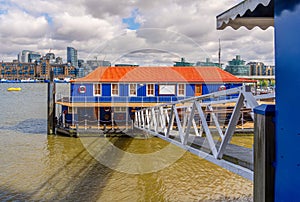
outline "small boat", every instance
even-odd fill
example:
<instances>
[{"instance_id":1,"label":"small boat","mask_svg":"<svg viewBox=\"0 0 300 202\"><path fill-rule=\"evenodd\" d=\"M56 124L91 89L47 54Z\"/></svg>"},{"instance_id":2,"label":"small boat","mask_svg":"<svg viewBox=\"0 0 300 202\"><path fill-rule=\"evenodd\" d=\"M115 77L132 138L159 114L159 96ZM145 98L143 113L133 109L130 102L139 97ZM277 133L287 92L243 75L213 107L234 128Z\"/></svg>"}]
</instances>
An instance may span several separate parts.
<instances>
[{"instance_id":1,"label":"small boat","mask_svg":"<svg viewBox=\"0 0 300 202\"><path fill-rule=\"evenodd\" d=\"M19 87L11 87L6 90L8 91L19 91L23 90Z\"/></svg>"}]
</instances>

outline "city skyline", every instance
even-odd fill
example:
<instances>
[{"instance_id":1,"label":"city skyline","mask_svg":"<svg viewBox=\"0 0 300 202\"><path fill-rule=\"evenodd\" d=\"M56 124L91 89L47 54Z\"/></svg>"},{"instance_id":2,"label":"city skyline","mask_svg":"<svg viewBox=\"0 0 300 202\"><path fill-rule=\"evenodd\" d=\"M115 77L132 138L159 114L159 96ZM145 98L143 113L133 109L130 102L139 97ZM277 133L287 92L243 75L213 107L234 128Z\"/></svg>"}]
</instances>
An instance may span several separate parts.
<instances>
[{"instance_id":1,"label":"city skyline","mask_svg":"<svg viewBox=\"0 0 300 202\"><path fill-rule=\"evenodd\" d=\"M226 9L242 1L240 0L186 1L182 2L169 0L145 2L135 1L121 1L117 4L110 1L97 1L93 0L85 1L37 1L5 0L0 2L0 41L3 47L0 51L0 59L4 61L12 61L21 50L31 50L46 53L50 50L60 57L66 58L66 47L70 46L78 50L78 59L91 60L95 58L112 61L112 63L130 63L134 61L141 65L149 66L157 64L163 65L169 65L183 57L188 61L204 61L207 57L214 61L218 61L219 38L221 42L221 63L225 63L238 54L243 56L246 61L260 61L270 65L274 65L273 36L274 28L263 30L256 28L249 30L242 28L236 31L230 28L220 32L215 29L215 16L219 14Z\"/></svg>"},{"instance_id":2,"label":"city skyline","mask_svg":"<svg viewBox=\"0 0 300 202\"><path fill-rule=\"evenodd\" d=\"M86 60L81 58L77 58L77 49L73 47L68 47L65 49L67 49L65 57L56 56L56 55L53 51L49 51L49 52L44 54L38 51L27 50L23 50L15 57L17 58L10 61L0 61L0 62L5 63L10 63L16 61L20 63L34 63L43 59L43 58L47 58L51 60L50 63L56 64L68 64L75 67L79 67L79 60L82 64L86 64L91 65L92 63L105 63L105 65L99 65L102 66L114 66L109 62L111 61L103 60L98 60L98 58L97 57L88 59ZM217 66L221 65L221 68L225 69L225 67L238 58L242 56L237 54L232 57L232 59L220 64L216 61L211 61L211 58L205 58L205 60L191 61L185 61L185 58L181 58L177 61L173 61L173 64L169 66L175 65L175 63L182 63L183 61L192 65L188 65L190 66ZM273 66L275 65L266 64L260 61L256 60L251 60L253 61L245 61L244 60L245 64L256 63L261 63L267 66ZM130 65L141 66L135 62L135 63L130 64L128 63L124 64L120 63L116 63L113 65L120 66L124 65L126 66ZM72 61L71 61L75 56L78 64L78 65L73 65ZM34 56L39 55L39 57L37 57L30 59L31 55L29 54L33 54ZM111 65L106 65L109 63ZM96 65L94 64L91 66ZM26 53L26 55L23 54ZM69 55L68 53L69 50ZM52 57L54 58L49 58Z\"/></svg>"}]
</instances>

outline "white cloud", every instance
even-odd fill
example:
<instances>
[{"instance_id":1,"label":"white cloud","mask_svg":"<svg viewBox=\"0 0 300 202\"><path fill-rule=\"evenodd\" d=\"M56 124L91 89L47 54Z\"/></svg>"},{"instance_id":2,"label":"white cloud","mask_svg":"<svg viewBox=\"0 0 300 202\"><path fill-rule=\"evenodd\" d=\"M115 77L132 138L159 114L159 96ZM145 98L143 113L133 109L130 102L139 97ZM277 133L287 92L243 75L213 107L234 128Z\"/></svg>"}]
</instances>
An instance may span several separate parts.
<instances>
[{"instance_id":1,"label":"white cloud","mask_svg":"<svg viewBox=\"0 0 300 202\"><path fill-rule=\"evenodd\" d=\"M62 15L58 15L53 18L55 36L52 37L59 39L64 39L68 41L80 41L84 43L86 41L93 38L97 38L100 40L107 40L113 37L115 33L119 30L118 27L105 20L94 18L90 15L78 16L72 16L67 13L63 13Z\"/></svg>"},{"instance_id":2,"label":"white cloud","mask_svg":"<svg viewBox=\"0 0 300 202\"><path fill-rule=\"evenodd\" d=\"M225 63L233 58L238 54L245 60L255 60L273 64L273 35L274 29L270 28L265 31L256 28L250 31L243 28L236 30L229 28L222 31L216 31L216 16L241 1L239 0L157 0L146 1L130 0L121 0L117 1L105 0L67 0L63 1L55 0L13 0L3 6L7 13L0 14L0 41L3 47L0 51L1 57L11 58L16 57L17 53L24 49L30 49L46 53L51 48L56 55L66 58L66 46L72 46L78 49L79 57L85 59L91 59L95 56L113 61L119 59L123 61L150 64L157 62L164 64L171 64L175 60L179 60L182 56L192 63L210 56L213 61L218 61L218 40L221 39L222 51L222 62ZM136 32L127 30L126 25L122 24L122 19L130 17L133 11L138 11L135 21L141 24L140 30ZM148 50L153 50L152 54Z\"/></svg>"},{"instance_id":3,"label":"white cloud","mask_svg":"<svg viewBox=\"0 0 300 202\"><path fill-rule=\"evenodd\" d=\"M4 37L12 37L10 38L16 37L37 38L44 36L47 31L47 22L45 18L43 16L35 18L32 16L24 12L17 10L9 10L6 14L0 15L0 30L1 30L0 34L1 38Z\"/></svg>"}]
</instances>

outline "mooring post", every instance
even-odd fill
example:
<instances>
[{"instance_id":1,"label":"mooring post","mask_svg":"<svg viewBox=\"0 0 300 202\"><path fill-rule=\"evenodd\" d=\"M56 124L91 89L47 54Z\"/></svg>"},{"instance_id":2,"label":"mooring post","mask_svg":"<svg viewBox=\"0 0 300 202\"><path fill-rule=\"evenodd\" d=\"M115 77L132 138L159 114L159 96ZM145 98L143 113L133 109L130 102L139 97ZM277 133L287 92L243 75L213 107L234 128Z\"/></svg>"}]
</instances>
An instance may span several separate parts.
<instances>
[{"instance_id":1,"label":"mooring post","mask_svg":"<svg viewBox=\"0 0 300 202\"><path fill-rule=\"evenodd\" d=\"M47 129L47 133L48 135L55 134L56 120L55 121L56 117L55 114L56 110L55 105L55 96L56 92L54 78L54 73L52 69L50 71L50 81L48 84L48 91L47 89L48 95L47 104L48 108Z\"/></svg>"},{"instance_id":2,"label":"mooring post","mask_svg":"<svg viewBox=\"0 0 300 202\"><path fill-rule=\"evenodd\" d=\"M274 166L275 160L275 125L274 121L275 113L275 105L260 105L254 109L255 116L254 125L254 201L259 202L268 202L274 201L274 182L275 170Z\"/></svg>"}]
</instances>

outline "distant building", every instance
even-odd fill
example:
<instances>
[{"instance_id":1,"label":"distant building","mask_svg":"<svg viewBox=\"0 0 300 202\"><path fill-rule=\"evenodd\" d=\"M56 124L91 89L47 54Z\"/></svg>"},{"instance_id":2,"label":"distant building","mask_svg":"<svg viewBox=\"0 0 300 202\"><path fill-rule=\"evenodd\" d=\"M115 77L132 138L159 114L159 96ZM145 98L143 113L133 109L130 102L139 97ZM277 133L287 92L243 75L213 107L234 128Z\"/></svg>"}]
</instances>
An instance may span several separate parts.
<instances>
[{"instance_id":1,"label":"distant building","mask_svg":"<svg viewBox=\"0 0 300 202\"><path fill-rule=\"evenodd\" d=\"M275 67L273 66L267 66L263 64L265 63L259 62L248 62L250 63L246 64L250 66L250 76L274 76L275 74Z\"/></svg>"},{"instance_id":2,"label":"distant building","mask_svg":"<svg viewBox=\"0 0 300 202\"><path fill-rule=\"evenodd\" d=\"M0 65L0 75L1 79L14 80L19 80L33 78L37 75L36 74L37 68L35 63L23 63L16 61L12 62L1 62Z\"/></svg>"},{"instance_id":3,"label":"distant building","mask_svg":"<svg viewBox=\"0 0 300 202\"><path fill-rule=\"evenodd\" d=\"M105 67L111 66L111 62L110 61L100 60L87 60L87 66L93 70L100 66Z\"/></svg>"},{"instance_id":4,"label":"distant building","mask_svg":"<svg viewBox=\"0 0 300 202\"><path fill-rule=\"evenodd\" d=\"M41 54L38 52L36 52L28 50L23 50L22 52L18 54L18 61L22 63L31 63L37 61L41 58Z\"/></svg>"},{"instance_id":5,"label":"distant building","mask_svg":"<svg viewBox=\"0 0 300 202\"><path fill-rule=\"evenodd\" d=\"M78 66L79 68L83 67L84 63L84 60L80 59L78 59Z\"/></svg>"},{"instance_id":6,"label":"distant building","mask_svg":"<svg viewBox=\"0 0 300 202\"><path fill-rule=\"evenodd\" d=\"M211 62L209 58L208 59L207 57L205 62L198 61L196 64L196 66L213 66L220 67L221 69L222 64Z\"/></svg>"},{"instance_id":7,"label":"distant building","mask_svg":"<svg viewBox=\"0 0 300 202\"><path fill-rule=\"evenodd\" d=\"M45 57L50 60L54 60L55 58L55 54L53 53L47 53Z\"/></svg>"},{"instance_id":8,"label":"distant building","mask_svg":"<svg viewBox=\"0 0 300 202\"><path fill-rule=\"evenodd\" d=\"M77 78L79 78L83 77L87 74L84 67L79 67L78 70Z\"/></svg>"},{"instance_id":9,"label":"distant building","mask_svg":"<svg viewBox=\"0 0 300 202\"><path fill-rule=\"evenodd\" d=\"M226 66L225 71L226 71L234 75L239 76L250 76L251 74L250 70L250 66L245 64L245 61L241 59L240 55L236 55L236 58L235 58L230 61L228 61L228 65Z\"/></svg>"},{"instance_id":10,"label":"distant building","mask_svg":"<svg viewBox=\"0 0 300 202\"><path fill-rule=\"evenodd\" d=\"M51 52L48 53L45 55L46 59L53 60L55 60L55 54L53 53L49 53Z\"/></svg>"},{"instance_id":11,"label":"distant building","mask_svg":"<svg viewBox=\"0 0 300 202\"><path fill-rule=\"evenodd\" d=\"M51 52L47 53L44 57L44 59L45 59L49 60L50 64L55 64L56 62L55 54L53 53L49 53Z\"/></svg>"},{"instance_id":12,"label":"distant building","mask_svg":"<svg viewBox=\"0 0 300 202\"><path fill-rule=\"evenodd\" d=\"M195 64L193 63L186 62L184 58L183 59L182 57L180 62L176 61L175 62L174 66L173 64L174 67L178 66L182 66L180 67L185 66L192 66Z\"/></svg>"},{"instance_id":13,"label":"distant building","mask_svg":"<svg viewBox=\"0 0 300 202\"><path fill-rule=\"evenodd\" d=\"M77 50L75 48L71 47L67 47L67 62L71 64L71 66L73 66L77 68L78 66L78 59Z\"/></svg>"},{"instance_id":14,"label":"distant building","mask_svg":"<svg viewBox=\"0 0 300 202\"><path fill-rule=\"evenodd\" d=\"M37 78L42 79L49 79L50 77L50 71L52 68L54 75L54 77L59 79L63 79L67 77L72 78L76 78L78 71L76 67L72 66L70 66L66 63L62 64L52 63L51 64L49 59L43 59L39 65L37 65Z\"/></svg>"},{"instance_id":15,"label":"distant building","mask_svg":"<svg viewBox=\"0 0 300 202\"><path fill-rule=\"evenodd\" d=\"M85 63L84 60L78 60L78 71L77 78L79 78L83 77L87 74L91 72L96 69L96 68L101 66L102 67L107 67L111 66L111 62L102 60L97 60L98 59L94 60L87 60Z\"/></svg>"},{"instance_id":16,"label":"distant building","mask_svg":"<svg viewBox=\"0 0 300 202\"><path fill-rule=\"evenodd\" d=\"M270 66L266 66L266 74L267 76L271 76L275 75L275 66L274 65L272 66L271 64Z\"/></svg>"},{"instance_id":17,"label":"distant building","mask_svg":"<svg viewBox=\"0 0 300 202\"><path fill-rule=\"evenodd\" d=\"M55 60L55 63L58 64L62 64L63 63L63 59L61 57L57 57Z\"/></svg>"}]
</instances>

